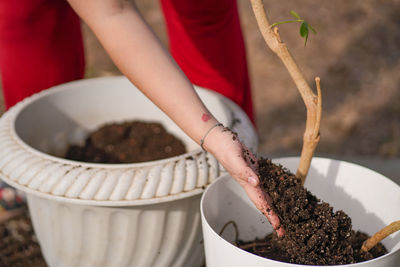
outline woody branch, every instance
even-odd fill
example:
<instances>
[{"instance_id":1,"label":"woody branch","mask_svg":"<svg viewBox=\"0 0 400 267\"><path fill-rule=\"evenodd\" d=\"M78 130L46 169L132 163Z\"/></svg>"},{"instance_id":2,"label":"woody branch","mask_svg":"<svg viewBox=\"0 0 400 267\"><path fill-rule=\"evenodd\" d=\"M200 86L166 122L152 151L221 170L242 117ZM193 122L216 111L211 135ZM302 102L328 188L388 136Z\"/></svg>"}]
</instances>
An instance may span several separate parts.
<instances>
[{"instance_id":1,"label":"woody branch","mask_svg":"<svg viewBox=\"0 0 400 267\"><path fill-rule=\"evenodd\" d=\"M303 137L303 145L299 164L296 175L304 183L311 163L312 157L320 139L319 131L322 111L322 101L320 85L320 78L316 77L317 95L315 95L306 81L303 74L295 62L286 45L281 39L277 27L272 28L265 11L262 0L251 0L251 4L260 30L267 45L281 60L287 69L299 92L303 100L307 110L307 114L305 131Z\"/></svg>"}]
</instances>

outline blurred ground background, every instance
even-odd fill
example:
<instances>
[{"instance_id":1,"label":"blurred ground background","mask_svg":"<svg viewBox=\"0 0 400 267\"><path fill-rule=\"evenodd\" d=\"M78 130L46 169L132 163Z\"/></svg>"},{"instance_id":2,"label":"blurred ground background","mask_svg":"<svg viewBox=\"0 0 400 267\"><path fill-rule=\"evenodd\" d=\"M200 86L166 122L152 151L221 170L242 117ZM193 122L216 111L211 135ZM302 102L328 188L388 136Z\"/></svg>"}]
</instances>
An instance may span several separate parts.
<instances>
[{"instance_id":1,"label":"blurred ground background","mask_svg":"<svg viewBox=\"0 0 400 267\"><path fill-rule=\"evenodd\" d=\"M288 0L284 1L264 1L271 23L291 19L290 10L295 10L317 30L317 35L311 34L306 48L298 32L300 26L293 24L280 25L280 33L309 82L314 87L314 76L321 76L323 95L323 116L321 128L321 140L316 154L323 155L349 156L354 155L378 157L388 159L399 157L400 153L400 18L400 0L339 0L333 1ZM300 153L305 120L305 108L299 94L282 63L266 46L258 30L249 1L239 0L239 7L247 50L260 143L259 151L271 155L297 155ZM87 77L94 77L120 74L86 25L83 25L87 60ZM136 2L144 17L164 44L168 46L163 17L157 0L138 0ZM0 112L5 110L1 105Z\"/></svg>"},{"instance_id":2,"label":"blurred ground background","mask_svg":"<svg viewBox=\"0 0 400 267\"><path fill-rule=\"evenodd\" d=\"M298 33L299 25L287 24L280 26L281 37L287 44L310 84L314 86L314 76L321 76L323 95L323 116L321 128L321 141L317 149L317 155L327 156L359 162L400 181L400 83L400 0L322 0L318 1L306 0L298 1L292 0L278 1L264 0L271 23L291 19L290 10L294 10L317 30L318 35L310 35L306 48ZM266 46L258 30L249 1L239 0L239 7L247 50L257 122L260 139L259 153L265 156L300 155L305 120L305 107L294 85L282 63ZM87 26L83 25L87 65L86 78L121 74L108 57ZM162 14L157 0L137 0L136 2L144 17L164 44L168 45ZM0 94L0 114L5 111ZM34 265L43 266L43 262Z\"/></svg>"},{"instance_id":3,"label":"blurred ground background","mask_svg":"<svg viewBox=\"0 0 400 267\"><path fill-rule=\"evenodd\" d=\"M312 86L315 75L321 77L323 93L323 118L321 128L321 141L316 154L343 156L357 155L389 158L398 157L400 153L400 18L400 1L388 1L366 0L351 1L339 0L333 1L325 0L316 2L309 0L298 1L288 0L284 1L264 1L271 22L281 21L291 19L290 10L295 10L318 30L318 35L311 35L306 48L299 34L298 25L288 24L280 26L281 35ZM249 65L260 140L259 152L275 155L297 155L301 148L305 119L305 107L295 87L282 63L266 46L258 30L249 1L238 1L248 55ZM88 61L88 77L120 74L116 69L88 29L84 26ZM136 1L145 18L165 45L168 45L162 15L157 1Z\"/></svg>"}]
</instances>

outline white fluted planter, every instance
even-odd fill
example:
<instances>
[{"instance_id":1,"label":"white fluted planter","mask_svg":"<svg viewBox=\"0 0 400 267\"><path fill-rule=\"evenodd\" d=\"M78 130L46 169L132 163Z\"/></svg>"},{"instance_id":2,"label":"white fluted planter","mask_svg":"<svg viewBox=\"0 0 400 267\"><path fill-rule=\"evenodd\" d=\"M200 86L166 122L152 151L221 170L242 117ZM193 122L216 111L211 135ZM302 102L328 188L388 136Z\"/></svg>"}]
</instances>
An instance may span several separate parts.
<instances>
[{"instance_id":1,"label":"white fluted planter","mask_svg":"<svg viewBox=\"0 0 400 267\"><path fill-rule=\"evenodd\" d=\"M116 208L117 207L100 207L69 204L64 202L52 201L32 195L28 195L28 201L31 212L34 229L39 240L47 262L51 266L63 267L72 266L145 266L201 266L204 260L199 212L200 194L174 201L147 205Z\"/></svg>"},{"instance_id":2,"label":"white fluted planter","mask_svg":"<svg viewBox=\"0 0 400 267\"><path fill-rule=\"evenodd\" d=\"M4 181L28 194L28 204L34 225L46 262L52 266L201 266L203 255L200 226L199 201L204 187L225 173L214 157L204 152L191 140L160 110L152 103L124 77L108 77L73 82L51 88L24 100L6 112L0 120L0 176ZM106 123L126 121L127 120L157 121L185 143L188 153L163 160L134 164L99 164L70 161L61 158L69 144L83 142L86 134ZM258 142L255 131L246 115L236 104L224 97L211 91L198 88L197 92L211 111L224 125L231 127L249 148L255 150Z\"/></svg>"},{"instance_id":3,"label":"white fluted planter","mask_svg":"<svg viewBox=\"0 0 400 267\"><path fill-rule=\"evenodd\" d=\"M400 186L382 175L364 167L343 161L314 157L312 161L310 171L304 186L319 198L331 204L335 210L343 210L352 218L353 229L362 231L371 235L392 222L400 219ZM238 224L239 238L244 241L248 241L264 237L273 230L267 220L255 207L248 198L245 192L230 176L225 175L208 187L202 197L201 206L202 226L205 246L206 260L207 267L229 266L234 267L250 266L255 267L299 267L307 265L289 264L260 257L240 249L233 244L235 239L235 232L227 228L221 237L219 234L223 226L228 222L232 220ZM355 264L337 265L331 267L400 267L400 233L398 232L382 240L389 253L376 259ZM293 172L295 172L298 165L298 157L274 159L273 163L279 163Z\"/></svg>"}]
</instances>

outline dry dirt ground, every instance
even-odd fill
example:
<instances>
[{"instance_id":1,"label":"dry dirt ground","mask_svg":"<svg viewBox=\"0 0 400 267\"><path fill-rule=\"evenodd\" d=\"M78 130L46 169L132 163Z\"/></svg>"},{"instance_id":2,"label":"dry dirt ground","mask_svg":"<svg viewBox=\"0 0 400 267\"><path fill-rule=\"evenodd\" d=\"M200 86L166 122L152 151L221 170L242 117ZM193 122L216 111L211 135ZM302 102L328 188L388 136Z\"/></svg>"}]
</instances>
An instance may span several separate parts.
<instances>
[{"instance_id":1,"label":"dry dirt ground","mask_svg":"<svg viewBox=\"0 0 400 267\"><path fill-rule=\"evenodd\" d=\"M339 0L333 1L325 0L315 1L307 0L297 1L293 0L277 1L264 1L271 22L281 21L291 19L290 10L294 10L317 30L318 35L310 35L309 41L306 47L299 35L299 26L294 24L280 25L281 37L286 43L310 84L314 87L314 76L321 76L323 95L323 116L321 128L321 140L316 154L329 155L352 155L371 156L383 158L399 157L400 153L400 18L400 0ZM266 46L258 30L249 1L239 0L239 7L247 50L260 141L259 152L274 155L296 155L300 152L305 120L305 107L295 87L282 63ZM84 24L85 47L87 59L87 77L94 77L120 74L88 28ZM162 14L157 0L138 0L136 2L144 17L164 44L168 45ZM0 112L5 110L0 105Z\"/></svg>"},{"instance_id":2,"label":"dry dirt ground","mask_svg":"<svg viewBox=\"0 0 400 267\"><path fill-rule=\"evenodd\" d=\"M323 93L323 118L321 128L321 140L316 154L340 157L352 155L374 157L382 159L399 158L400 152L400 0L324 0L316 1L306 0L298 1L292 0L278 1L264 0L267 12L272 22L290 19L289 10L294 10L304 18L318 31L318 35L311 35L305 48L302 40L299 36L297 25L288 24L280 26L280 33L311 85L316 75L321 77ZM305 119L305 109L297 90L279 59L267 48L258 30L249 2L245 0L238 0L241 18L247 49L260 142L259 151L265 155L298 155L300 151ZM120 74L88 28L83 24L87 65L86 78ZM136 2L144 17L164 44L168 46L162 14L157 0L137 0ZM5 111L0 94L0 114ZM34 266L44 266L43 261Z\"/></svg>"},{"instance_id":3,"label":"dry dirt ground","mask_svg":"<svg viewBox=\"0 0 400 267\"><path fill-rule=\"evenodd\" d=\"M325 0L316 2L309 0L298 1L287 0L285 1L264 1L270 20L274 22L290 19L289 10L294 10L307 20L318 31L317 35L311 35L305 48L299 33L299 27L291 23L280 26L281 35L312 86L315 76L321 76L323 95L323 118L321 128L321 140L316 154L325 155L349 155L370 156L383 158L400 157L400 52L400 1L356 0L352 1L340 0L333 1ZM260 140L259 150L264 154L279 155L296 155L300 152L305 120L305 107L295 87L282 63L266 46L258 30L249 1L239 0L239 7L246 45ZM118 74L118 72L88 29L84 26L88 63L87 77ZM145 18L165 45L168 45L163 19L158 1L136 1Z\"/></svg>"}]
</instances>

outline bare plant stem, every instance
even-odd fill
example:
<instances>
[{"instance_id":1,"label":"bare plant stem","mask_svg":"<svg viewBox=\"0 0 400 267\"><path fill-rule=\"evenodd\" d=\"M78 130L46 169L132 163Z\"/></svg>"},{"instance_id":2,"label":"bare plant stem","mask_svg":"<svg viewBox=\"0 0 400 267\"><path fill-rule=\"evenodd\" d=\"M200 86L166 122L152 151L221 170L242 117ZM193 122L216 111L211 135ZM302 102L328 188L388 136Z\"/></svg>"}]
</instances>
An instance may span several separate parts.
<instances>
[{"instance_id":1,"label":"bare plant stem","mask_svg":"<svg viewBox=\"0 0 400 267\"><path fill-rule=\"evenodd\" d=\"M299 164L296 176L301 179L303 184L304 184L311 163L312 157L320 139L319 129L322 111L320 83L320 80L317 76L316 80L318 92L318 95L315 95L306 81L301 71L298 67L284 42L282 42L277 27L272 27L265 12L262 0L251 0L251 4L260 30L268 47L280 58L288 71L292 79L296 85L305 104L307 111L306 127L303 138L303 146Z\"/></svg>"},{"instance_id":2,"label":"bare plant stem","mask_svg":"<svg viewBox=\"0 0 400 267\"><path fill-rule=\"evenodd\" d=\"M306 81L301 71L298 67L284 42L282 42L276 25L271 26L265 11L262 0L251 0L251 4L260 30L267 45L282 61L289 73L292 79L296 85L305 104L307 111L306 127L303 138L303 145L299 165L296 173L296 177L300 178L303 185L308 173L312 158L320 139L320 132L319 134L322 110L322 100L320 84L320 78L316 77L317 96L315 95ZM373 247L383 239L393 233L400 230L400 221L396 221L382 229L365 241L362 247L362 251L367 251Z\"/></svg>"},{"instance_id":3,"label":"bare plant stem","mask_svg":"<svg viewBox=\"0 0 400 267\"><path fill-rule=\"evenodd\" d=\"M231 224L233 225L235 232L235 245L244 250L246 250L250 248L262 247L268 245L268 243L267 242L259 241L252 242L247 244L239 245L239 232L237 224L236 225L235 221L231 220L224 224L222 228L219 233L220 237L228 226Z\"/></svg>"},{"instance_id":4,"label":"bare plant stem","mask_svg":"<svg viewBox=\"0 0 400 267\"><path fill-rule=\"evenodd\" d=\"M263 247L268 245L270 243L266 242L263 242L258 241L250 243L242 245L241 245L238 247L244 250L246 250L250 248Z\"/></svg>"},{"instance_id":5,"label":"bare plant stem","mask_svg":"<svg viewBox=\"0 0 400 267\"><path fill-rule=\"evenodd\" d=\"M224 231L225 231L226 227L230 224L232 224L235 230L235 243L237 246L239 239L238 240L239 236L239 232L238 227L235 221L231 220L224 224L224 225L221 230L219 234L221 236Z\"/></svg>"},{"instance_id":6,"label":"bare plant stem","mask_svg":"<svg viewBox=\"0 0 400 267\"><path fill-rule=\"evenodd\" d=\"M400 230L400 220L394 222L383 228L376 233L365 241L362 246L361 250L365 252L369 251L372 248L382 240L393 233Z\"/></svg>"}]
</instances>

